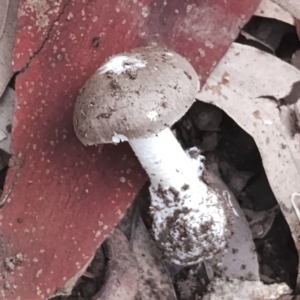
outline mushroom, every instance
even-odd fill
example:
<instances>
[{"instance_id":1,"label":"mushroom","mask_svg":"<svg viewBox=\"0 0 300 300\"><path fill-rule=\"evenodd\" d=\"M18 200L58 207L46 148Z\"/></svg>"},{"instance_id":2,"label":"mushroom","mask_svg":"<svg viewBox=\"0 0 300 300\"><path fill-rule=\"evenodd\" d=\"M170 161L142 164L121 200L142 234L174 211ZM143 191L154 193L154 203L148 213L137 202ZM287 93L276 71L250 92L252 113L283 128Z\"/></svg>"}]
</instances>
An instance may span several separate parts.
<instances>
[{"instance_id":1,"label":"mushroom","mask_svg":"<svg viewBox=\"0 0 300 300\"><path fill-rule=\"evenodd\" d=\"M190 107L194 101L199 88L198 76L189 62L178 54L164 49L149 47L135 49L127 53L113 56L93 74L83 87L77 99L74 114L74 128L77 136L84 145L93 145L128 141L150 179L151 183L150 189L153 220L153 230L155 238L160 244L165 254L173 263L181 265L190 265L213 258L215 254L224 250L230 237L230 215L228 203L218 195L199 178L201 171L200 152L196 149L191 149L192 158L184 151L170 129L173 124L181 118Z\"/></svg>"}]
</instances>

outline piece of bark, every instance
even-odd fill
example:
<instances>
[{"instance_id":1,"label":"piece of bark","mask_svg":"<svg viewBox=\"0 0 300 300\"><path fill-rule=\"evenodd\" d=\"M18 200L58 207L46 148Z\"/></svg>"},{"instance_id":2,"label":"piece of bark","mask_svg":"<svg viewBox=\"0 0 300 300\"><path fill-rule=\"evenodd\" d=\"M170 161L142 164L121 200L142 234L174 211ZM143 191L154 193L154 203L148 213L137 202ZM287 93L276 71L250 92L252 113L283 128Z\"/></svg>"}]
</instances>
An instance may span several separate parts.
<instances>
[{"instance_id":1,"label":"piece of bark","mask_svg":"<svg viewBox=\"0 0 300 300\"><path fill-rule=\"evenodd\" d=\"M134 300L137 294L140 274L139 273L138 264L129 242L124 234L119 229L115 229L113 233L107 238L103 246L108 262L106 263L106 267L104 283L101 289L96 295L92 297L92 300Z\"/></svg>"}]
</instances>

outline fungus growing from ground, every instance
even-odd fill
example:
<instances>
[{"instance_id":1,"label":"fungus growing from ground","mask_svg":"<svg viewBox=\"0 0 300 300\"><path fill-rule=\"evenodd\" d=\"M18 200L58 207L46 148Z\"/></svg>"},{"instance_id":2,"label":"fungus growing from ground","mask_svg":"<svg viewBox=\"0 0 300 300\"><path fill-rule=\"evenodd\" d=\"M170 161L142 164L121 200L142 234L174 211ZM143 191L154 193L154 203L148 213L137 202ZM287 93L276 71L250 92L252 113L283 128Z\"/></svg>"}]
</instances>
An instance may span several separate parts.
<instances>
[{"instance_id":1,"label":"fungus growing from ground","mask_svg":"<svg viewBox=\"0 0 300 300\"><path fill-rule=\"evenodd\" d=\"M204 183L199 177L201 173L201 156L198 149L190 149L187 154L182 148L172 133L170 127L183 116L195 100L199 87L199 82L197 74L187 60L174 52L158 48L147 47L138 49L111 57L104 65L100 67L86 83L80 93L75 106L74 119L74 127L79 140L85 145L95 145L128 141L143 167L151 180L150 192L153 217L153 230L155 238L160 244L165 254L173 263L181 265L190 265L213 258L215 254L225 249L227 243L230 236L230 215L227 202Z\"/></svg>"}]
</instances>

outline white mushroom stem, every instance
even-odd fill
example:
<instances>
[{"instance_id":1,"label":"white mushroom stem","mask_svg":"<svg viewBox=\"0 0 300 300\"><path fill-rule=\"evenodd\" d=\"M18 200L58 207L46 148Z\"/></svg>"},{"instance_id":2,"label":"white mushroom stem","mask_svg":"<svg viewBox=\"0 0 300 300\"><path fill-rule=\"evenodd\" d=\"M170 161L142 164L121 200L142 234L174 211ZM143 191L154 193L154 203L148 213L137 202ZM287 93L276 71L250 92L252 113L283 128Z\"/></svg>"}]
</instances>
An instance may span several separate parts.
<instances>
[{"instance_id":1,"label":"white mushroom stem","mask_svg":"<svg viewBox=\"0 0 300 300\"><path fill-rule=\"evenodd\" d=\"M198 171L195 166L180 145L172 133L170 129L164 129L164 130L155 135L151 135L150 137L130 140L129 143L149 177L153 186L157 188L159 184L165 189L172 187L178 190L180 190L183 184L188 182L192 182L196 180ZM203 185L205 189L207 188Z\"/></svg>"},{"instance_id":2,"label":"white mushroom stem","mask_svg":"<svg viewBox=\"0 0 300 300\"><path fill-rule=\"evenodd\" d=\"M175 263L183 265L190 265L213 257L216 253L221 251L225 248L229 234L228 226L229 222L228 217L227 207L213 191L209 189L203 181L198 178L203 167L199 150L195 149L189 153L194 152L194 158L189 157L184 151L170 130L166 129L157 134L146 138L130 140L129 142L136 155L150 178L151 182L150 192L151 194L151 204L154 210L153 219L153 228L155 237L161 244L164 249L166 254Z\"/></svg>"}]
</instances>

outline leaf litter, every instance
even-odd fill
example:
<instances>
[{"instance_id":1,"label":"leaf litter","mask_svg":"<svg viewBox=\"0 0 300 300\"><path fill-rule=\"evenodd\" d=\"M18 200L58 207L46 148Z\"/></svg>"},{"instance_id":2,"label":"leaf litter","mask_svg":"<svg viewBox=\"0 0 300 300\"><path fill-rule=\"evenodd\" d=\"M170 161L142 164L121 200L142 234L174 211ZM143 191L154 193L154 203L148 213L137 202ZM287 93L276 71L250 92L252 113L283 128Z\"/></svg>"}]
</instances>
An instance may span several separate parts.
<instances>
[{"instance_id":1,"label":"leaf litter","mask_svg":"<svg viewBox=\"0 0 300 300\"><path fill-rule=\"evenodd\" d=\"M297 273L297 252L288 227L269 186L267 180L261 175L264 171L260 155L253 139L237 125L232 119L219 109L211 105L200 102L196 102L183 119L174 126L173 131L182 145L185 149L195 145L202 149L202 143L208 144L205 135L215 133L217 142L213 142L204 153L206 157L206 168L204 179L209 183L217 186L222 190L229 190L231 201L238 215L236 228L237 232L227 252L218 260L191 267L183 268L170 264L163 256L151 235L151 214L149 214L149 196L146 185L118 227L122 230L132 246L132 250L136 257L140 275L139 282L139 291L134 299L176 299L180 300L209 299L230 299L233 295L228 292L228 287L232 287L230 291L236 291L236 299L277 299L277 295L290 294L291 289L295 288ZM205 122L200 122L195 113L198 109L204 114L202 120L206 117L205 112L212 117ZM72 299L90 299L83 296L77 292L68 298L58 298L59 300ZM240 182L236 184L236 171L245 175ZM243 209L253 212L252 216L243 215ZM213 124L213 130L206 131L207 123ZM263 234L254 227L259 225L262 229L266 227ZM159 298L164 292L169 291L167 298ZM249 292L257 291L253 298ZM274 211L274 215L270 216L268 210ZM254 217L254 226L250 227ZM171 290L175 289L175 298ZM225 298L219 298L222 292ZM270 296L272 298L257 298ZM253 239L256 231L257 238ZM267 198L267 204L263 202ZM230 192L235 189L235 193Z\"/></svg>"},{"instance_id":2,"label":"leaf litter","mask_svg":"<svg viewBox=\"0 0 300 300\"><path fill-rule=\"evenodd\" d=\"M295 213L298 208L300 162L299 152L300 142L300 117L299 90L300 74L298 70L298 57L297 50L292 53L278 52L285 37L294 33L290 25L275 23L274 27L281 28L276 34L261 35L262 28L270 27L273 21L253 17L255 26L251 26L251 21L243 30L242 34L246 39L254 41L269 52L278 56L294 65L293 67L269 54L245 45L234 44L212 74L203 90L198 96L199 100L209 103L196 102L183 119L173 126L173 131L184 148L198 146L206 156L205 180L228 192L227 196L236 213L235 229L228 251L219 258L201 265L182 269L165 260L159 248L151 238L151 215L148 214L149 204L147 192L143 191L139 201L138 210L131 208L125 218L128 224L119 227L98 250L94 259L84 274L78 281L71 296L59 296L54 299L91 299L95 300L108 299L163 299L183 299L278 299L282 295L289 295L296 287L298 254L291 236L297 241L299 230L299 221ZM3 21L1 25L0 48L7 25ZM293 8L293 0L283 5L279 0L275 2L283 7ZM2 14L9 11L8 2L4 2ZM286 13L284 17L292 25L290 17ZM8 67L8 78L4 88L12 75Z\"/></svg>"}]
</instances>

